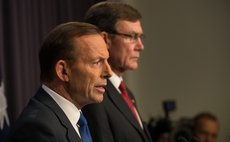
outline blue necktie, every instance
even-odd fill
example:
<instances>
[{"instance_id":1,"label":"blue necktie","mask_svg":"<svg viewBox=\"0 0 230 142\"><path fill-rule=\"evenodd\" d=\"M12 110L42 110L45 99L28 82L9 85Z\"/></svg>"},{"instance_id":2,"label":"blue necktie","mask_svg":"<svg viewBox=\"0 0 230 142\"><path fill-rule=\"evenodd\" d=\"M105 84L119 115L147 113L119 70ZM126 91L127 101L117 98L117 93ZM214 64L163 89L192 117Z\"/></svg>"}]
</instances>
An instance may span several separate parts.
<instances>
[{"instance_id":1,"label":"blue necktie","mask_svg":"<svg viewBox=\"0 0 230 142\"><path fill-rule=\"evenodd\" d=\"M89 129L87 123L87 122L83 114L82 113L81 111L80 115L80 119L78 121L78 125L80 126L80 130L79 128L80 132L81 138L83 142L92 142L92 141Z\"/></svg>"}]
</instances>

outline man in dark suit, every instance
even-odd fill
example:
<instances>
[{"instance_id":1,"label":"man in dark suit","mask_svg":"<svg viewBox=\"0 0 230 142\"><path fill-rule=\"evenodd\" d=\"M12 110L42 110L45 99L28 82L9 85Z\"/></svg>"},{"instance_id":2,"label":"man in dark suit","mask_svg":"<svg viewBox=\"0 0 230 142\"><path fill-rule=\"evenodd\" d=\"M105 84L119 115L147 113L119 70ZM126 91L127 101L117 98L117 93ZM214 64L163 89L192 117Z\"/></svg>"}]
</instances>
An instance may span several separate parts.
<instances>
[{"instance_id":1,"label":"man in dark suit","mask_svg":"<svg viewBox=\"0 0 230 142\"><path fill-rule=\"evenodd\" d=\"M91 142L91 138L87 125L82 127L82 117L81 108L89 103L102 102L106 84L106 78L110 77L112 72L107 61L109 54L105 43L100 31L97 27L90 24L75 22L70 22L58 26L49 33L44 41L39 53L39 57L41 72L41 80L42 84L34 97L30 101L12 128L9 137L8 141L13 142ZM85 128L86 133L82 133L82 128Z\"/></svg>"},{"instance_id":2,"label":"man in dark suit","mask_svg":"<svg viewBox=\"0 0 230 142\"><path fill-rule=\"evenodd\" d=\"M144 48L141 37L143 36L143 32L140 19L141 19L141 14L134 8L126 4L118 2L101 2L91 7L87 12L85 18L85 22L93 24L99 27L103 32L104 37L107 44L110 56L109 59L109 63L112 69L113 73L112 77L108 79L108 83L106 87L105 97L102 103L98 104L87 105L83 110L83 112L87 119L91 131L92 137L94 142L150 142L152 141L146 126L143 122L136 106L134 97L130 90L125 87L122 76L126 70L135 70L138 66L138 60L140 56L140 52L144 50Z\"/></svg>"}]
</instances>

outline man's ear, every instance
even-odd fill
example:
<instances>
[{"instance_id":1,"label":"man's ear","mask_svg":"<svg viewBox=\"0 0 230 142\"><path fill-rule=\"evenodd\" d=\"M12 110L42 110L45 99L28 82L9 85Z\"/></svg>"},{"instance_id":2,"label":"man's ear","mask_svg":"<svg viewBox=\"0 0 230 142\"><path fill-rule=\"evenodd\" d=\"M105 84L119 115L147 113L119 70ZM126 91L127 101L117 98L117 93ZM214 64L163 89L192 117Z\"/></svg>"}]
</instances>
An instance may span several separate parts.
<instances>
[{"instance_id":1,"label":"man's ear","mask_svg":"<svg viewBox=\"0 0 230 142\"><path fill-rule=\"evenodd\" d=\"M55 71L59 79L66 82L67 81L69 81L69 74L68 76L69 71L68 64L67 65L66 61L62 60L60 60L56 63L55 67Z\"/></svg>"},{"instance_id":2,"label":"man's ear","mask_svg":"<svg viewBox=\"0 0 230 142\"><path fill-rule=\"evenodd\" d=\"M102 36L104 39L107 45L107 48L109 48L111 44L111 39L108 33L106 32L101 32Z\"/></svg>"}]
</instances>

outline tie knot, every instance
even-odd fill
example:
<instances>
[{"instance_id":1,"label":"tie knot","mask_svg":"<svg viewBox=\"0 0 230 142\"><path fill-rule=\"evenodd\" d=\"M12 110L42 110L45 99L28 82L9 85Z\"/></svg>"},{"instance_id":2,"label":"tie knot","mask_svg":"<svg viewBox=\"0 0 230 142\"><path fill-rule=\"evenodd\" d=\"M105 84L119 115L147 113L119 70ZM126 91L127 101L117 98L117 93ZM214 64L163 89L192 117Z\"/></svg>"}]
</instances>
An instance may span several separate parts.
<instances>
[{"instance_id":1,"label":"tie knot","mask_svg":"<svg viewBox=\"0 0 230 142\"><path fill-rule=\"evenodd\" d=\"M119 88L121 92L122 92L126 91L126 87L124 81L121 81Z\"/></svg>"},{"instance_id":2,"label":"tie knot","mask_svg":"<svg viewBox=\"0 0 230 142\"><path fill-rule=\"evenodd\" d=\"M78 121L78 125L80 126L84 126L88 124L87 123L86 119L82 113L81 111L80 113L80 117Z\"/></svg>"}]
</instances>

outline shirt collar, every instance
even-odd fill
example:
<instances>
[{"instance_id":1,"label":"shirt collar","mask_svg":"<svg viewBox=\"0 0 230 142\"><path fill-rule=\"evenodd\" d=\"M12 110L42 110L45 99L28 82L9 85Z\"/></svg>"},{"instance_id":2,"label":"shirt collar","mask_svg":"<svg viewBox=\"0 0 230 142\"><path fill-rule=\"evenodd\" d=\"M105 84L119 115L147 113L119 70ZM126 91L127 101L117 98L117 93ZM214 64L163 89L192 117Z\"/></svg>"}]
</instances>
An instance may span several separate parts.
<instances>
[{"instance_id":1,"label":"shirt collar","mask_svg":"<svg viewBox=\"0 0 230 142\"><path fill-rule=\"evenodd\" d=\"M42 87L54 100L64 112L65 113L67 117L70 121L72 125L76 125L80 117L80 111L82 110L80 110L72 103L60 95L58 94L54 91L48 87L46 85L42 84Z\"/></svg>"},{"instance_id":2,"label":"shirt collar","mask_svg":"<svg viewBox=\"0 0 230 142\"><path fill-rule=\"evenodd\" d=\"M113 72L112 76L109 78L109 79L115 88L117 89L119 93L121 93L119 88L120 84L123 79L124 78L120 77Z\"/></svg>"}]
</instances>

